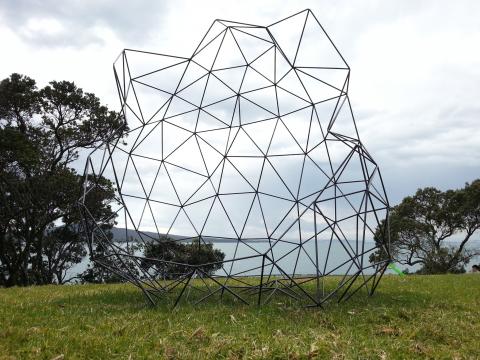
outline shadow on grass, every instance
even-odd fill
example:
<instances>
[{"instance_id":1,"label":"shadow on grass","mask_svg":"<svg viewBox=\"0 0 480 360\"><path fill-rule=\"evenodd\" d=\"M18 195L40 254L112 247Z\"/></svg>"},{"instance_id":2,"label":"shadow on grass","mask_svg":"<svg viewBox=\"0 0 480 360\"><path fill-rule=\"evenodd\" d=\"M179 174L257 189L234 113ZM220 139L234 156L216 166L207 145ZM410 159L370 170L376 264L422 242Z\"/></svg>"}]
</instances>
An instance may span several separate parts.
<instances>
[{"instance_id":1,"label":"shadow on grass","mask_svg":"<svg viewBox=\"0 0 480 360\"><path fill-rule=\"evenodd\" d=\"M78 286L66 296L55 299L54 303L59 306L82 306L86 307L97 306L104 306L123 311L172 311L177 297L180 291L174 292L163 298L158 298L156 306L151 306L141 291L132 285L124 284L115 284L113 285L94 285ZM337 298L333 298L321 308L315 306L304 310L308 311L347 311L360 308L372 310L383 308L400 308L415 310L435 302L436 299L434 295L424 291L415 291L415 287L408 284L389 281L386 287L380 285L373 296L368 296L365 291L360 291L346 302L337 303ZM207 299L197 305L191 304L199 300L199 295L190 295L188 299L182 299L175 310L179 311L186 310L209 311L216 308L245 308L258 309L256 297L249 298L249 305L245 305L241 301L230 294L226 293L222 297L218 295ZM272 297L270 302L259 307L275 313L290 310L297 310L303 307L301 303L286 296L277 295Z\"/></svg>"}]
</instances>

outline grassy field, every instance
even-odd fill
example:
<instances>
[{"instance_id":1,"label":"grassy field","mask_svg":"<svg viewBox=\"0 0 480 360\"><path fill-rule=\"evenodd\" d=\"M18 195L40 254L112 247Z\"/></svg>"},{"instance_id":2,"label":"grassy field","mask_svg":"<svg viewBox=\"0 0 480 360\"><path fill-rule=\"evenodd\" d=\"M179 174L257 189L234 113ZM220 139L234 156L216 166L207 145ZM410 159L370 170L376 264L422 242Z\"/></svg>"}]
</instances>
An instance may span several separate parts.
<instances>
[{"instance_id":1,"label":"grassy field","mask_svg":"<svg viewBox=\"0 0 480 360\"><path fill-rule=\"evenodd\" d=\"M384 277L375 295L371 299L359 293L347 303L329 305L324 309L304 309L273 301L270 305L260 308L238 304L222 304L206 303L195 306L183 305L173 311L164 304L153 308L146 305L141 293L130 285L79 285L0 289L0 359L185 359L206 359L215 358L238 359L311 359L408 359L412 358L451 359L480 359L480 275L411 276L403 277L391 275Z\"/></svg>"}]
</instances>

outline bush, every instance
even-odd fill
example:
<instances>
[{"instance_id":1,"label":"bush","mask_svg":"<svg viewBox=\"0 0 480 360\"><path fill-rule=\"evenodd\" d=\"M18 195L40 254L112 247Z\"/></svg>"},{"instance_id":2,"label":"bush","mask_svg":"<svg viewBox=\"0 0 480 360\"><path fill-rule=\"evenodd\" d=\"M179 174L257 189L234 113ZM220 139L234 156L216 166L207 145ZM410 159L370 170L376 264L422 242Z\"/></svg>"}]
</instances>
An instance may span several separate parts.
<instances>
[{"instance_id":1,"label":"bush","mask_svg":"<svg viewBox=\"0 0 480 360\"><path fill-rule=\"evenodd\" d=\"M142 266L156 277L168 279L175 279L191 272L195 267L200 270L199 275L205 274L209 276L213 275L217 270L221 268L225 255L221 250L213 248L213 244L209 243L204 243L198 238L187 244L166 238L159 241L146 244L144 250L144 255L146 259L142 261Z\"/></svg>"}]
</instances>

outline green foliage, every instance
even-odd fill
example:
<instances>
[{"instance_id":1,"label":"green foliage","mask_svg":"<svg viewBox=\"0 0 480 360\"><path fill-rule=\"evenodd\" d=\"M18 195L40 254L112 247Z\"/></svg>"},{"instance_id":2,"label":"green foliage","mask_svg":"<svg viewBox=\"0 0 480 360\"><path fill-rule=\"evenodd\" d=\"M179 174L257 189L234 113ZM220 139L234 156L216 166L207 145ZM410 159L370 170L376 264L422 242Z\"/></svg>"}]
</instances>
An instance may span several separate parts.
<instances>
[{"instance_id":1,"label":"green foliage","mask_svg":"<svg viewBox=\"0 0 480 360\"><path fill-rule=\"evenodd\" d=\"M74 83L53 81L43 89L38 89L33 79L16 73L0 82L0 285L6 286L36 284L64 283L66 271L86 254L77 232L80 219L76 203L80 195L82 179L70 165L78 158L80 149L94 148L102 141L121 134L125 127L122 117L101 105L98 98L77 88ZM98 215L107 216L111 213L110 204L113 200L114 189L112 182L100 178L100 185L88 195L89 208Z\"/></svg>"},{"instance_id":2,"label":"green foliage","mask_svg":"<svg viewBox=\"0 0 480 360\"><path fill-rule=\"evenodd\" d=\"M149 259L163 260L161 262L152 260L144 260L142 266L153 273L156 277L169 279L178 277L192 271L190 267L185 265L203 265L198 267L204 274L212 275L216 270L220 269L225 255L221 250L213 248L213 244L210 243L206 244L197 239L188 244L183 243L166 238L160 241L147 243L144 250L144 256Z\"/></svg>"},{"instance_id":3,"label":"green foliage","mask_svg":"<svg viewBox=\"0 0 480 360\"><path fill-rule=\"evenodd\" d=\"M140 278L140 273L136 262L125 256L120 259L114 255L112 256L111 252L100 244L96 244L95 248L92 251L94 257L98 260L89 264L87 268L79 277L81 283L119 283L127 281L117 271L118 268L124 269L128 268L128 272ZM144 248L142 244L135 244L132 238L124 250L130 255L136 255L134 254ZM105 233L111 240L112 236L110 232Z\"/></svg>"},{"instance_id":4,"label":"green foliage","mask_svg":"<svg viewBox=\"0 0 480 360\"><path fill-rule=\"evenodd\" d=\"M455 273L465 272L465 265L469 263L471 258L480 254L480 249L466 249L467 243L480 228L480 180L475 180L471 184L467 183L463 189L442 191L431 187L417 190L415 195L404 198L402 202L391 210L389 218L388 227L390 233L391 255L396 262L407 265L421 265L420 273L435 274L450 272ZM385 235L386 225L384 221L376 230L375 238L376 244L381 244ZM387 258L385 250L381 249L371 256L371 260L379 260ZM448 240L459 239L455 246Z\"/></svg>"}]
</instances>

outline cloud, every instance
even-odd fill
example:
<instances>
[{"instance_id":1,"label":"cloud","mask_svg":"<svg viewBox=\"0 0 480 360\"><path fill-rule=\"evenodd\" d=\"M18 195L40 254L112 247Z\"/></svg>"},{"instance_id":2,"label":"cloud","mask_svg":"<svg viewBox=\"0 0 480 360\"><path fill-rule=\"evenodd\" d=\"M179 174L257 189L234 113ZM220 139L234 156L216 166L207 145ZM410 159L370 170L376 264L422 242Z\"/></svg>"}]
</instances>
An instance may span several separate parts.
<instances>
[{"instance_id":1,"label":"cloud","mask_svg":"<svg viewBox=\"0 0 480 360\"><path fill-rule=\"evenodd\" d=\"M380 166L392 202L396 203L420 186L436 186L443 189L457 187L477 176L480 151L477 98L480 91L480 51L477 45L480 41L479 2L467 0L439 5L435 1L401 2L374 1L354 3L348 2L306 1L284 2L280 7L276 1L186 1L164 2L82 1L64 2L19 0L0 4L0 40L6 50L0 59L0 77L4 78L14 71L29 74L42 85L51 80L73 80L87 91L92 91L113 108L119 108L111 67L113 60L123 48L136 48L189 57L214 19L221 18L261 24L268 24L305 8L311 8L325 28L351 68L350 96L361 139Z\"/></svg>"},{"instance_id":2,"label":"cloud","mask_svg":"<svg viewBox=\"0 0 480 360\"><path fill-rule=\"evenodd\" d=\"M0 9L4 23L12 30L18 34L22 40L34 46L55 47L82 47L93 43L104 44L107 40L104 32L113 32L117 37L126 41L140 43L148 40L150 33L163 19L167 14L163 2L138 1L132 2L125 2L112 0L94 1L78 1L60 2L52 0L40 1L21 0L5 2Z\"/></svg>"}]
</instances>

